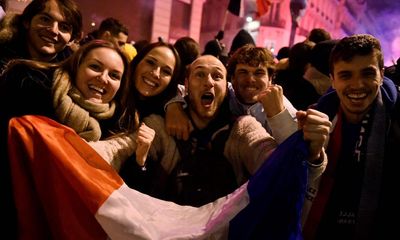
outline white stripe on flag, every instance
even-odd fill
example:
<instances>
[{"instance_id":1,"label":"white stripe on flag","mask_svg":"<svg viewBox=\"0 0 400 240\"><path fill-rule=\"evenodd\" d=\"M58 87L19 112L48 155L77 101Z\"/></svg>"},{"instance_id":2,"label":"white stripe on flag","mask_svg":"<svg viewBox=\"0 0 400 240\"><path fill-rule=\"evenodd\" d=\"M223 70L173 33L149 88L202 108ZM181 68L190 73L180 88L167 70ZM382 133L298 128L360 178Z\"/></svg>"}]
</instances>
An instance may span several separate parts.
<instances>
[{"instance_id":1,"label":"white stripe on flag","mask_svg":"<svg viewBox=\"0 0 400 240\"><path fill-rule=\"evenodd\" d=\"M111 239L150 239L154 240L161 239L165 240L170 239L204 239L210 237L214 239L219 239L226 238L230 220L245 207L249 202L249 197L247 191L247 182L239 188L229 195L198 208L189 206L183 206L170 202L157 199L144 194L130 188L124 184L118 189L111 194L98 210L95 217Z\"/></svg>"}]
</instances>

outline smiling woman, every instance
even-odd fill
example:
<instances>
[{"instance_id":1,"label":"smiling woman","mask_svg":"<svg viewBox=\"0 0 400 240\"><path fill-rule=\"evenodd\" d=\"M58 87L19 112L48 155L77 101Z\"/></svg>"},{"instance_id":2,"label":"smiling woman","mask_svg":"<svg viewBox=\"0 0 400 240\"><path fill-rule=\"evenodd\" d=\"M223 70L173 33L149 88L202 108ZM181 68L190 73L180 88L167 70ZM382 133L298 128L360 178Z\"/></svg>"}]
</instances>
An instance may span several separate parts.
<instances>
[{"instance_id":1,"label":"smiling woman","mask_svg":"<svg viewBox=\"0 0 400 240\"><path fill-rule=\"evenodd\" d=\"M96 141L102 137L102 129L108 129L103 123L110 127L115 124L119 114L114 115L119 109L118 105L121 94L120 85L124 83L126 76L125 71L128 66L128 62L124 54L109 42L96 40L82 47L66 61L58 64L49 64L28 60L16 60L9 65L2 77L0 100L13 102L13 106L7 106L0 111L4 121L4 128L8 122L11 117L29 114L44 115L62 123L72 128L87 141Z\"/></svg>"}]
</instances>

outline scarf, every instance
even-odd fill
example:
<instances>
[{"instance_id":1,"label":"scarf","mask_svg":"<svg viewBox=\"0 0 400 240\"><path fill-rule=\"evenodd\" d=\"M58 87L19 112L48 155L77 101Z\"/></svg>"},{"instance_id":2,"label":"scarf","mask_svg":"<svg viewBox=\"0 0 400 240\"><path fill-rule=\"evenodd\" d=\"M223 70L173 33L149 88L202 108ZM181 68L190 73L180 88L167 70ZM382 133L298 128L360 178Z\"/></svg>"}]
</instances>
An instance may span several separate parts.
<instances>
[{"instance_id":1,"label":"scarf","mask_svg":"<svg viewBox=\"0 0 400 240\"><path fill-rule=\"evenodd\" d=\"M72 128L83 138L87 141L96 141L100 139L101 135L101 129L98 120L108 119L112 117L115 111L115 102L107 103L94 103L85 99L80 91L73 86L69 75L67 72L60 70L56 70L53 79L53 105L55 109L56 116L58 117L59 122Z\"/></svg>"},{"instance_id":2,"label":"scarf","mask_svg":"<svg viewBox=\"0 0 400 240\"><path fill-rule=\"evenodd\" d=\"M366 229L373 230L373 222L376 216L379 202L383 172L384 146L385 145L384 134L387 127L386 122L386 107L383 101L381 90L379 91L374 106L373 111L370 111L371 115L367 115L360 125L362 125L355 151L357 159L363 158L365 162L364 174L360 199L355 228L355 239L368 239L369 233ZM342 136L342 113L339 107L339 111L336 115L337 122L331 137L327 151L329 160L326 171L322 177L318 194L314 201L307 220L303 230L304 239L314 239L318 226L333 188L336 165L341 149L342 138L347 136ZM330 97L331 110L335 108L339 104L336 93L331 93L334 98ZM323 110L327 110L322 107Z\"/></svg>"}]
</instances>

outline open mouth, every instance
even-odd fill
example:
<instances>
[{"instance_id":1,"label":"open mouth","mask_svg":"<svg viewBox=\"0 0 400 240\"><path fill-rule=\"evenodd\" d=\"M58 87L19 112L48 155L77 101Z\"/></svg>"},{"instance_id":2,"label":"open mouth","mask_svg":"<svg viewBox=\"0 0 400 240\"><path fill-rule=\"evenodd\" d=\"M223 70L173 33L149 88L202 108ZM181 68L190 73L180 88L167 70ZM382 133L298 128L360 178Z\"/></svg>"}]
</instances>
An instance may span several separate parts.
<instances>
[{"instance_id":1,"label":"open mouth","mask_svg":"<svg viewBox=\"0 0 400 240\"><path fill-rule=\"evenodd\" d=\"M364 93L353 93L347 94L347 98L351 101L355 103L357 103L364 100L367 96L367 93L363 92Z\"/></svg>"},{"instance_id":2,"label":"open mouth","mask_svg":"<svg viewBox=\"0 0 400 240\"><path fill-rule=\"evenodd\" d=\"M104 88L101 88L93 85L89 85L88 88L93 91L97 93L102 95L102 94L106 93L105 92Z\"/></svg>"},{"instance_id":3,"label":"open mouth","mask_svg":"<svg viewBox=\"0 0 400 240\"><path fill-rule=\"evenodd\" d=\"M157 83L146 78L143 78L143 82L149 86L152 87L157 87Z\"/></svg>"},{"instance_id":4,"label":"open mouth","mask_svg":"<svg viewBox=\"0 0 400 240\"><path fill-rule=\"evenodd\" d=\"M201 101L202 105L207 106L211 105L215 97L212 93L208 92L206 93L204 93L201 97Z\"/></svg>"}]
</instances>

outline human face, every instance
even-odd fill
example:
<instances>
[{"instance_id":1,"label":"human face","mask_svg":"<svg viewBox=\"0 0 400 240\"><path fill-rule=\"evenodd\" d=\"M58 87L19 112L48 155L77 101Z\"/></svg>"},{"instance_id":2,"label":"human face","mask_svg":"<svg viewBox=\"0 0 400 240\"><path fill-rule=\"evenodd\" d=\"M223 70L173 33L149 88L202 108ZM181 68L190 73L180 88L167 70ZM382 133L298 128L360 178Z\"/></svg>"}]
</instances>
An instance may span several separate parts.
<instances>
[{"instance_id":1,"label":"human face","mask_svg":"<svg viewBox=\"0 0 400 240\"><path fill-rule=\"evenodd\" d=\"M258 67L254 67L246 64L237 64L234 74L232 78L232 84L235 91L236 96L241 103L251 105L257 102L257 97L259 93L267 88L270 84L270 80L268 74L267 68L260 65Z\"/></svg>"},{"instance_id":2,"label":"human face","mask_svg":"<svg viewBox=\"0 0 400 240\"><path fill-rule=\"evenodd\" d=\"M167 87L171 81L173 72L175 67L176 61L174 54L170 48L164 46L160 46L153 49L141 60L136 69L134 75L135 86L137 90L140 94L142 98L151 97L155 96L163 92Z\"/></svg>"},{"instance_id":3,"label":"human face","mask_svg":"<svg viewBox=\"0 0 400 240\"><path fill-rule=\"evenodd\" d=\"M62 14L58 5L54 0L46 2L44 10L33 17L30 23L25 23L25 27L27 28L28 35L27 40L28 50L32 58L32 59L44 61L48 61L54 58L58 52L64 49L67 44L71 39L72 33L72 25L66 22L66 18Z\"/></svg>"},{"instance_id":4,"label":"human face","mask_svg":"<svg viewBox=\"0 0 400 240\"><path fill-rule=\"evenodd\" d=\"M77 89L81 92L85 99L95 103L108 103L112 101L120 86L120 85L124 70L124 64L120 55L114 50L104 47L96 48L90 51L79 66L76 78L76 83Z\"/></svg>"},{"instance_id":5,"label":"human face","mask_svg":"<svg viewBox=\"0 0 400 240\"><path fill-rule=\"evenodd\" d=\"M334 69L332 79L332 86L336 91L340 100L341 107L348 121L355 123L359 123L371 107L378 93L378 90L383 81L383 69L379 69L378 61L374 54L371 53L370 55L362 56L357 55L347 62L341 60L335 63L333 67Z\"/></svg>"},{"instance_id":6,"label":"human face","mask_svg":"<svg viewBox=\"0 0 400 240\"><path fill-rule=\"evenodd\" d=\"M185 83L188 91L190 110L191 117L198 128L204 128L214 118L226 95L227 89L226 70L223 64L218 59L213 56L207 55L209 56L202 56L197 59L191 64L189 77Z\"/></svg>"},{"instance_id":7,"label":"human face","mask_svg":"<svg viewBox=\"0 0 400 240\"><path fill-rule=\"evenodd\" d=\"M114 45L120 47L118 48L122 48L126 43L128 38L128 36L122 32L120 32L116 35L111 35L113 34L109 31L106 31L102 36L101 38L108 41L112 42Z\"/></svg>"}]
</instances>

